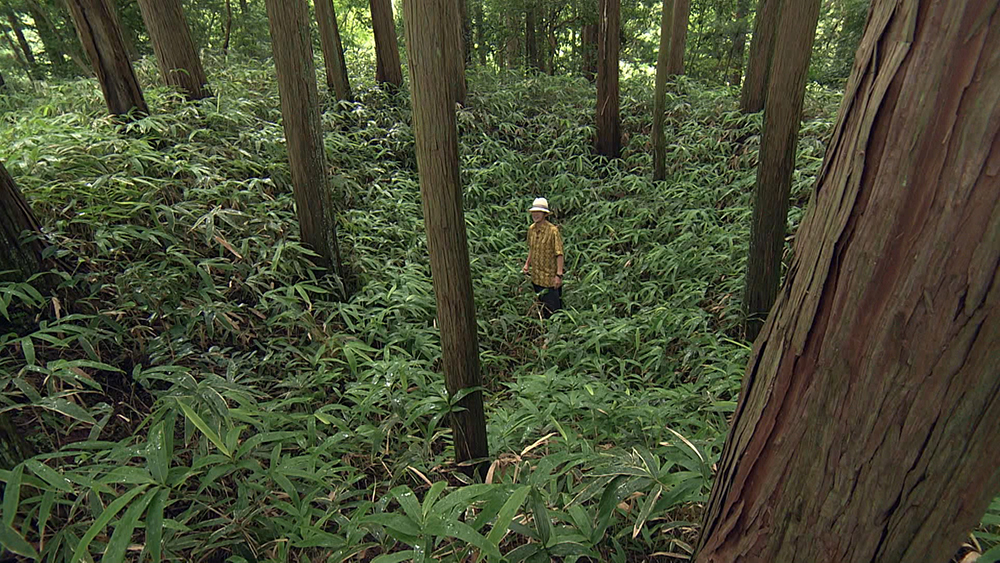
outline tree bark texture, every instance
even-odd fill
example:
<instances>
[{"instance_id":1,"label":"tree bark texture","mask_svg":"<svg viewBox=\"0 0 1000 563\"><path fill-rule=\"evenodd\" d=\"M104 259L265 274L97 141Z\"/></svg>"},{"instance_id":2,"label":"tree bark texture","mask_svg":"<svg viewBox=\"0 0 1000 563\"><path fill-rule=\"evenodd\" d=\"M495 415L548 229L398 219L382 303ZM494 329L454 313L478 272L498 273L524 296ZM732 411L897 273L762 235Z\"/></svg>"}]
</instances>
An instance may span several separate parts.
<instances>
[{"instance_id":1,"label":"tree bark texture","mask_svg":"<svg viewBox=\"0 0 1000 563\"><path fill-rule=\"evenodd\" d=\"M34 21L37 32L42 43L47 57L52 64L54 69L61 70L65 67L66 62L65 55L66 50L63 41L58 32L53 26L48 17L35 0L26 0L25 5L29 13Z\"/></svg>"},{"instance_id":2,"label":"tree bark texture","mask_svg":"<svg viewBox=\"0 0 1000 563\"><path fill-rule=\"evenodd\" d=\"M512 11L505 12L505 20L507 32L507 38L505 46L505 63L506 68L515 68L517 65L517 61L520 49L518 34L519 32L517 28L519 19Z\"/></svg>"},{"instance_id":3,"label":"tree bark texture","mask_svg":"<svg viewBox=\"0 0 1000 563\"><path fill-rule=\"evenodd\" d=\"M732 40L732 48L730 54L730 68L733 70L730 78L730 84L738 87L741 82L743 70L743 62L747 31L746 26L746 19L749 0L737 0L736 7L736 22Z\"/></svg>"},{"instance_id":4,"label":"tree bark texture","mask_svg":"<svg viewBox=\"0 0 1000 563\"><path fill-rule=\"evenodd\" d=\"M528 2L526 7L525 24L525 39L526 65L529 70L539 70L539 57L536 32L537 26L536 8L533 2Z\"/></svg>"},{"instance_id":5,"label":"tree bark texture","mask_svg":"<svg viewBox=\"0 0 1000 563\"><path fill-rule=\"evenodd\" d=\"M67 3L79 38L89 58L102 90L109 112L113 115L124 115L133 110L140 115L148 114L148 108L132 66L114 8L112 0L68 0Z\"/></svg>"},{"instance_id":6,"label":"tree bark texture","mask_svg":"<svg viewBox=\"0 0 1000 563\"><path fill-rule=\"evenodd\" d=\"M207 78L189 28L180 0L138 0L142 16L147 28L161 72L167 84L176 88L189 100L196 100L212 96L207 86ZM227 9L229 23L226 28L231 28L231 9Z\"/></svg>"},{"instance_id":7,"label":"tree bark texture","mask_svg":"<svg viewBox=\"0 0 1000 563\"><path fill-rule=\"evenodd\" d=\"M745 113L751 113L758 112L764 109L765 98L767 93L775 39L781 8L782 0L758 0L758 4L755 22L750 48L746 74L740 98L741 110Z\"/></svg>"},{"instance_id":8,"label":"tree bark texture","mask_svg":"<svg viewBox=\"0 0 1000 563\"><path fill-rule=\"evenodd\" d=\"M432 274L437 306L437 321L441 331L443 368L448 392L453 396L464 389L481 386L477 331L458 160L457 124L448 80L440 74L454 64L446 59L461 57L461 52L449 48L455 41L450 35L458 32L458 27L451 24L457 4L452 0L426 0L419 2L409 1L404 3L417 162ZM465 409L452 414L451 420L454 436L456 459L459 463L488 457L488 450L482 392L474 391L457 403Z\"/></svg>"},{"instance_id":9,"label":"tree bark texture","mask_svg":"<svg viewBox=\"0 0 1000 563\"><path fill-rule=\"evenodd\" d=\"M598 48L597 99L597 154L612 158L619 158L621 151L621 136L619 106L619 59L620 37L620 0L599 0Z\"/></svg>"},{"instance_id":10,"label":"tree bark texture","mask_svg":"<svg viewBox=\"0 0 1000 563\"><path fill-rule=\"evenodd\" d=\"M337 99L350 102L353 98L344 56L344 52L340 35L334 6L332 0L314 0L315 8L326 69L326 79L328 88L334 92Z\"/></svg>"},{"instance_id":11,"label":"tree bark texture","mask_svg":"<svg viewBox=\"0 0 1000 563\"><path fill-rule=\"evenodd\" d=\"M661 181L665 179L666 173L666 141L664 128L667 75L667 70L670 47L670 38L672 27L673 8L674 0L663 0L661 15L660 36L655 79L655 93L653 123L652 127L654 166L653 181Z\"/></svg>"},{"instance_id":12,"label":"tree bark texture","mask_svg":"<svg viewBox=\"0 0 1000 563\"><path fill-rule=\"evenodd\" d=\"M0 275L0 279L7 281L22 281L41 270L43 244L39 240L25 241L21 238L24 232L41 233L40 225L16 184L4 166L0 162L0 272L14 272Z\"/></svg>"},{"instance_id":13,"label":"tree bark texture","mask_svg":"<svg viewBox=\"0 0 1000 563\"><path fill-rule=\"evenodd\" d=\"M755 339L766 316L774 302L780 284L782 259L785 239L790 190L795 161L806 82L821 0L794 0L785 5L782 13L789 16L777 33L771 81L765 107L763 130L755 188L744 302L747 319L747 334L749 339Z\"/></svg>"},{"instance_id":14,"label":"tree bark texture","mask_svg":"<svg viewBox=\"0 0 1000 563\"><path fill-rule=\"evenodd\" d=\"M6 13L7 19L28 64L33 66L37 63L32 50L24 35L20 20L12 9L7 8Z\"/></svg>"},{"instance_id":15,"label":"tree bark texture","mask_svg":"<svg viewBox=\"0 0 1000 563\"><path fill-rule=\"evenodd\" d=\"M690 11L690 0L674 0L673 5L672 28L670 39L670 52L667 69L667 75L680 75L684 74L684 61Z\"/></svg>"},{"instance_id":16,"label":"tree bark texture","mask_svg":"<svg viewBox=\"0 0 1000 563\"><path fill-rule=\"evenodd\" d=\"M465 50L465 27L467 24L467 20L464 15L465 6L465 1L461 0L458 5L458 10L453 11L455 18L455 33L449 35L453 42L453 49L462 56L458 57L447 57L451 64L451 68L450 75L454 85L454 93L453 100L460 105L465 105L467 96L466 67L467 54Z\"/></svg>"},{"instance_id":17,"label":"tree bark texture","mask_svg":"<svg viewBox=\"0 0 1000 563\"><path fill-rule=\"evenodd\" d=\"M233 21L231 0L225 0L225 14L224 27L223 31L224 35L222 50L224 55L228 54L232 33Z\"/></svg>"},{"instance_id":18,"label":"tree bark texture","mask_svg":"<svg viewBox=\"0 0 1000 563\"><path fill-rule=\"evenodd\" d=\"M696 562L762 562L917 563L948 560L1000 489L1000 380L997 376L997 352L1000 348L1000 17L998 1L876 0L849 80L810 211L799 230L791 273L754 348L706 514Z\"/></svg>"},{"instance_id":19,"label":"tree bark texture","mask_svg":"<svg viewBox=\"0 0 1000 563\"><path fill-rule=\"evenodd\" d=\"M343 279L339 249L337 244L335 211L328 186L316 80L306 0L265 0L269 23L281 102L283 121L300 230L302 241L319 255L321 267L332 269Z\"/></svg>"},{"instance_id":20,"label":"tree bark texture","mask_svg":"<svg viewBox=\"0 0 1000 563\"><path fill-rule=\"evenodd\" d=\"M589 82L594 82L596 78L597 70L598 32L598 26L595 24L584 24L581 31L582 71L584 76Z\"/></svg>"},{"instance_id":21,"label":"tree bark texture","mask_svg":"<svg viewBox=\"0 0 1000 563\"><path fill-rule=\"evenodd\" d=\"M389 84L397 88L402 86L403 80L392 4L392 0L370 0L370 6L373 25L373 31L376 48L376 81L385 84Z\"/></svg>"}]
</instances>

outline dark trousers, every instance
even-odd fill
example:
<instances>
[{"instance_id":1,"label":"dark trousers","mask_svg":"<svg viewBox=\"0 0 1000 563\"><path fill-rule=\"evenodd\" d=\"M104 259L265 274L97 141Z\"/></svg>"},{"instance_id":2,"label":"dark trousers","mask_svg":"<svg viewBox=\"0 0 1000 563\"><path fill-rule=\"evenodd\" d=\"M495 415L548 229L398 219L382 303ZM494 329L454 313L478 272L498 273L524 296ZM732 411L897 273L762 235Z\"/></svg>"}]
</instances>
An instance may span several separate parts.
<instances>
[{"instance_id":1,"label":"dark trousers","mask_svg":"<svg viewBox=\"0 0 1000 563\"><path fill-rule=\"evenodd\" d=\"M543 318L547 319L551 317L553 313L562 308L562 302L561 298L562 288L553 288L545 287L533 284L538 299L542 304L542 312Z\"/></svg>"}]
</instances>

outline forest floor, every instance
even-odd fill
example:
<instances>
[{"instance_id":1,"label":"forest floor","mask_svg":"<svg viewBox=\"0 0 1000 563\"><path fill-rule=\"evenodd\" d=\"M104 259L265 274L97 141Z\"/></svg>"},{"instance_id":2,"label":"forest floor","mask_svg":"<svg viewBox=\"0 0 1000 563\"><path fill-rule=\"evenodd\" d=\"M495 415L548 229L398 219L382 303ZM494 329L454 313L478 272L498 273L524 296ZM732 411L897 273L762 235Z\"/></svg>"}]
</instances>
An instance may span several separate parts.
<instances>
[{"instance_id":1,"label":"forest floor","mask_svg":"<svg viewBox=\"0 0 1000 563\"><path fill-rule=\"evenodd\" d=\"M651 78L623 81L624 158L610 162L592 156L594 88L581 78L470 73L469 104L458 111L461 166L492 456L489 484L457 487L468 479L453 463L446 417L450 406L438 365L440 355L407 99L358 82L356 103L324 106L323 122L332 189L340 203L339 236L351 275L345 287L315 270L299 241L273 71L259 62L208 59L214 98L187 104L161 87L146 90L153 115L125 125L106 118L96 85L88 80L54 83L0 100L0 157L25 193L66 265L54 297L29 284L0 284L0 397L39 456L0 476L6 486L2 543L22 555L38 551L46 562L69 562L88 552L105 563L155 556L162 537L164 561L470 560L471 553L510 560L680 561L691 552L750 348L742 336L740 307L761 116L740 114L731 91L682 79L672 85L667 104L668 180L651 182ZM526 253L527 208L535 196L548 197L566 245L565 310L546 323L537 318L530 285L520 272ZM817 89L809 91L792 190L791 234L805 211L840 95ZM979 538L995 542L1000 509L996 502ZM156 83L155 67L147 60L137 68L143 85Z\"/></svg>"}]
</instances>

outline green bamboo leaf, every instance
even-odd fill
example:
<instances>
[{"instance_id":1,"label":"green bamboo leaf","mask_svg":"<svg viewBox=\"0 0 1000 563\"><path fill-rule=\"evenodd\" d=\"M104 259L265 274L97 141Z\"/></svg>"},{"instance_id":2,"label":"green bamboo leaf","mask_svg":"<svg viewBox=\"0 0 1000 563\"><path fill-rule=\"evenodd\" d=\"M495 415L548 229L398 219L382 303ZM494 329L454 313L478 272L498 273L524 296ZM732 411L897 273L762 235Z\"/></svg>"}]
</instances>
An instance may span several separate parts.
<instances>
[{"instance_id":1,"label":"green bamboo leaf","mask_svg":"<svg viewBox=\"0 0 1000 563\"><path fill-rule=\"evenodd\" d=\"M531 501L532 512L536 531L540 540L543 545L548 545L551 535L551 524L546 506L537 488L532 487L530 495Z\"/></svg>"},{"instance_id":2,"label":"green bamboo leaf","mask_svg":"<svg viewBox=\"0 0 1000 563\"><path fill-rule=\"evenodd\" d=\"M165 484L168 476L170 459L172 456L172 452L167 451L165 434L166 430L165 421L161 421L150 431L145 453L147 462L147 469L153 477L156 482L160 484Z\"/></svg>"},{"instance_id":3,"label":"green bamboo leaf","mask_svg":"<svg viewBox=\"0 0 1000 563\"><path fill-rule=\"evenodd\" d=\"M39 555L33 545L27 541L17 532L10 526L4 523L0 525L0 544L16 554L34 560L39 560Z\"/></svg>"},{"instance_id":4,"label":"green bamboo leaf","mask_svg":"<svg viewBox=\"0 0 1000 563\"><path fill-rule=\"evenodd\" d=\"M160 491L155 489L153 492L144 494L142 499L131 504L117 524L100 563L119 563L123 561L134 531L142 514L153 499Z\"/></svg>"},{"instance_id":5,"label":"green bamboo leaf","mask_svg":"<svg viewBox=\"0 0 1000 563\"><path fill-rule=\"evenodd\" d=\"M432 516L428 521L425 530L426 532L439 537L454 537L478 548L492 558L500 559L501 555L497 547L467 524L456 520L445 520L436 516Z\"/></svg>"},{"instance_id":6,"label":"green bamboo leaf","mask_svg":"<svg viewBox=\"0 0 1000 563\"><path fill-rule=\"evenodd\" d=\"M164 511L169 494L169 489L159 489L154 492L154 496L149 505L146 518L146 548L150 554L150 559L151 563L161 563L163 527L164 529Z\"/></svg>"},{"instance_id":7,"label":"green bamboo leaf","mask_svg":"<svg viewBox=\"0 0 1000 563\"><path fill-rule=\"evenodd\" d=\"M639 535L640 531L649 517L653 508L663 491L663 487L660 485L656 485L654 494L648 495L642 508L639 513L633 528L632 538L634 539Z\"/></svg>"},{"instance_id":8,"label":"green bamboo leaf","mask_svg":"<svg viewBox=\"0 0 1000 563\"><path fill-rule=\"evenodd\" d=\"M19 464L14 468L5 484L2 505L3 509L2 524L8 526L12 526L17 512L20 500L20 492L24 468L24 464Z\"/></svg>"},{"instance_id":9,"label":"green bamboo leaf","mask_svg":"<svg viewBox=\"0 0 1000 563\"><path fill-rule=\"evenodd\" d=\"M116 499L105 509L104 509L81 539L72 557L72 561L77 562L81 560L88 551L89 545L98 534L105 529L113 517L127 505L138 495L142 493L148 487L145 485L141 485L131 489L124 495Z\"/></svg>"},{"instance_id":10,"label":"green bamboo leaf","mask_svg":"<svg viewBox=\"0 0 1000 563\"><path fill-rule=\"evenodd\" d=\"M22 351L27 365L32 366L36 364L35 350L30 336L26 336L20 340Z\"/></svg>"},{"instance_id":11,"label":"green bamboo leaf","mask_svg":"<svg viewBox=\"0 0 1000 563\"><path fill-rule=\"evenodd\" d=\"M219 435L209 427L201 417L185 402L179 400L177 402L187 419L196 427L226 456L231 457L231 453L226 447Z\"/></svg>"},{"instance_id":12,"label":"green bamboo leaf","mask_svg":"<svg viewBox=\"0 0 1000 563\"><path fill-rule=\"evenodd\" d=\"M424 521L427 518L436 501L447 485L447 481L439 481L434 483L427 493L426 493L422 503L422 514Z\"/></svg>"},{"instance_id":13,"label":"green bamboo leaf","mask_svg":"<svg viewBox=\"0 0 1000 563\"><path fill-rule=\"evenodd\" d=\"M372 563L400 563L404 561L416 560L417 552L413 550L404 551L388 554L381 555L372 560Z\"/></svg>"},{"instance_id":14,"label":"green bamboo leaf","mask_svg":"<svg viewBox=\"0 0 1000 563\"><path fill-rule=\"evenodd\" d=\"M38 521L38 533L41 538L45 538L45 529L55 501L55 492L50 490L44 493L39 506Z\"/></svg>"},{"instance_id":15,"label":"green bamboo leaf","mask_svg":"<svg viewBox=\"0 0 1000 563\"><path fill-rule=\"evenodd\" d=\"M34 459L28 459L23 464L37 476L60 491L69 493L73 492L70 480L46 465Z\"/></svg>"},{"instance_id":16,"label":"green bamboo leaf","mask_svg":"<svg viewBox=\"0 0 1000 563\"><path fill-rule=\"evenodd\" d=\"M522 486L513 492L498 513L496 521L487 538L492 545L498 546L506 533L514 517L528 495L531 489L529 486Z\"/></svg>"},{"instance_id":17,"label":"green bamboo leaf","mask_svg":"<svg viewBox=\"0 0 1000 563\"><path fill-rule=\"evenodd\" d=\"M54 411L77 420L91 424L96 424L97 421L85 410L81 407L64 399L52 398L46 397L36 404L37 406Z\"/></svg>"},{"instance_id":18,"label":"green bamboo leaf","mask_svg":"<svg viewBox=\"0 0 1000 563\"><path fill-rule=\"evenodd\" d=\"M411 489L406 484L392 488L390 492L396 499L405 512L409 519L418 524L423 521L421 510L415 495Z\"/></svg>"}]
</instances>

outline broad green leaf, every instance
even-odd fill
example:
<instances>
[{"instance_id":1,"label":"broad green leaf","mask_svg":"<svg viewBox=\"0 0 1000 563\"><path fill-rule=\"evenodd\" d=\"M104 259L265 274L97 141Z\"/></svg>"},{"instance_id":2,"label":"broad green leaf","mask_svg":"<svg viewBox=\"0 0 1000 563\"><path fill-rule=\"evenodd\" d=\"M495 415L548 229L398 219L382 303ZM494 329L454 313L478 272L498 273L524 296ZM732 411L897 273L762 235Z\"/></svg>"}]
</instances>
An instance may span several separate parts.
<instances>
[{"instance_id":1,"label":"broad green leaf","mask_svg":"<svg viewBox=\"0 0 1000 563\"><path fill-rule=\"evenodd\" d=\"M0 545L2 545L14 553L33 560L39 560L38 553L32 544L27 541L17 532L10 526L5 523L0 525Z\"/></svg>"},{"instance_id":2,"label":"broad green leaf","mask_svg":"<svg viewBox=\"0 0 1000 563\"><path fill-rule=\"evenodd\" d=\"M530 493L531 501L531 507L536 531L540 540L543 545L548 545L551 535L551 524L546 506L537 488L533 486Z\"/></svg>"},{"instance_id":3,"label":"broad green leaf","mask_svg":"<svg viewBox=\"0 0 1000 563\"><path fill-rule=\"evenodd\" d=\"M455 520L446 520L433 516L428 519L426 531L431 534L440 537L444 536L457 538L465 542L478 548L491 557L499 559L501 556L499 550L483 536L471 528L468 524Z\"/></svg>"},{"instance_id":4,"label":"broad green leaf","mask_svg":"<svg viewBox=\"0 0 1000 563\"><path fill-rule=\"evenodd\" d=\"M231 453L226 447L219 435L207 425L201 417L184 401L177 401L186 418L196 427L225 455L231 457Z\"/></svg>"},{"instance_id":5,"label":"broad green leaf","mask_svg":"<svg viewBox=\"0 0 1000 563\"><path fill-rule=\"evenodd\" d=\"M413 550L408 550L399 552L381 555L372 560L372 563L400 563L404 561L411 561L416 559L417 552Z\"/></svg>"},{"instance_id":6,"label":"broad green leaf","mask_svg":"<svg viewBox=\"0 0 1000 563\"><path fill-rule=\"evenodd\" d=\"M52 398L46 397L36 404L37 406L54 411L77 420L91 424L96 424L97 421L85 410L81 407L64 399Z\"/></svg>"},{"instance_id":7,"label":"broad green leaf","mask_svg":"<svg viewBox=\"0 0 1000 563\"><path fill-rule=\"evenodd\" d=\"M104 530L114 516L147 488L147 485L139 485L129 490L128 492L114 500L106 509L104 509L81 539L72 557L73 562L80 561L88 551L89 545L98 534Z\"/></svg>"},{"instance_id":8,"label":"broad green leaf","mask_svg":"<svg viewBox=\"0 0 1000 563\"><path fill-rule=\"evenodd\" d=\"M131 542L132 536L142 514L155 496L159 491L155 490L146 494L139 500L131 504L117 524L100 563L119 563L124 561L127 548Z\"/></svg>"},{"instance_id":9,"label":"broad green leaf","mask_svg":"<svg viewBox=\"0 0 1000 563\"><path fill-rule=\"evenodd\" d=\"M73 491L70 480L65 477L46 465L34 459L30 459L25 461L24 465L29 469L37 476L60 491L69 493Z\"/></svg>"},{"instance_id":10,"label":"broad green leaf","mask_svg":"<svg viewBox=\"0 0 1000 563\"><path fill-rule=\"evenodd\" d=\"M494 525L487 537L488 541L494 546L498 546L506 533L514 517L531 490L530 486L522 486L514 491L500 510Z\"/></svg>"},{"instance_id":11,"label":"broad green leaf","mask_svg":"<svg viewBox=\"0 0 1000 563\"><path fill-rule=\"evenodd\" d=\"M663 487L660 485L656 485L654 494L648 495L639 514L633 528L632 539L636 538L648 519L652 510L663 491Z\"/></svg>"},{"instance_id":12,"label":"broad green leaf","mask_svg":"<svg viewBox=\"0 0 1000 563\"><path fill-rule=\"evenodd\" d=\"M157 483L161 484L166 484L169 470L169 463L172 456L172 451L167 450L165 434L166 432L165 421L162 421L152 428L149 434L146 449L147 468Z\"/></svg>"},{"instance_id":13,"label":"broad green leaf","mask_svg":"<svg viewBox=\"0 0 1000 563\"><path fill-rule=\"evenodd\" d=\"M447 481L438 481L433 484L426 494L422 502L422 514L424 521L427 518L436 501L447 485Z\"/></svg>"},{"instance_id":14,"label":"broad green leaf","mask_svg":"<svg viewBox=\"0 0 1000 563\"><path fill-rule=\"evenodd\" d=\"M11 472L10 476L6 481L4 488L3 501L2 505L3 509L2 524L8 526L12 526L19 507L21 484L23 475L24 465L19 463Z\"/></svg>"},{"instance_id":15,"label":"broad green leaf","mask_svg":"<svg viewBox=\"0 0 1000 563\"><path fill-rule=\"evenodd\" d=\"M152 493L154 495L148 508L145 527L146 531L146 548L150 554L150 559L151 563L161 563L162 539L164 524L164 511L169 494L169 489L158 489Z\"/></svg>"}]
</instances>

